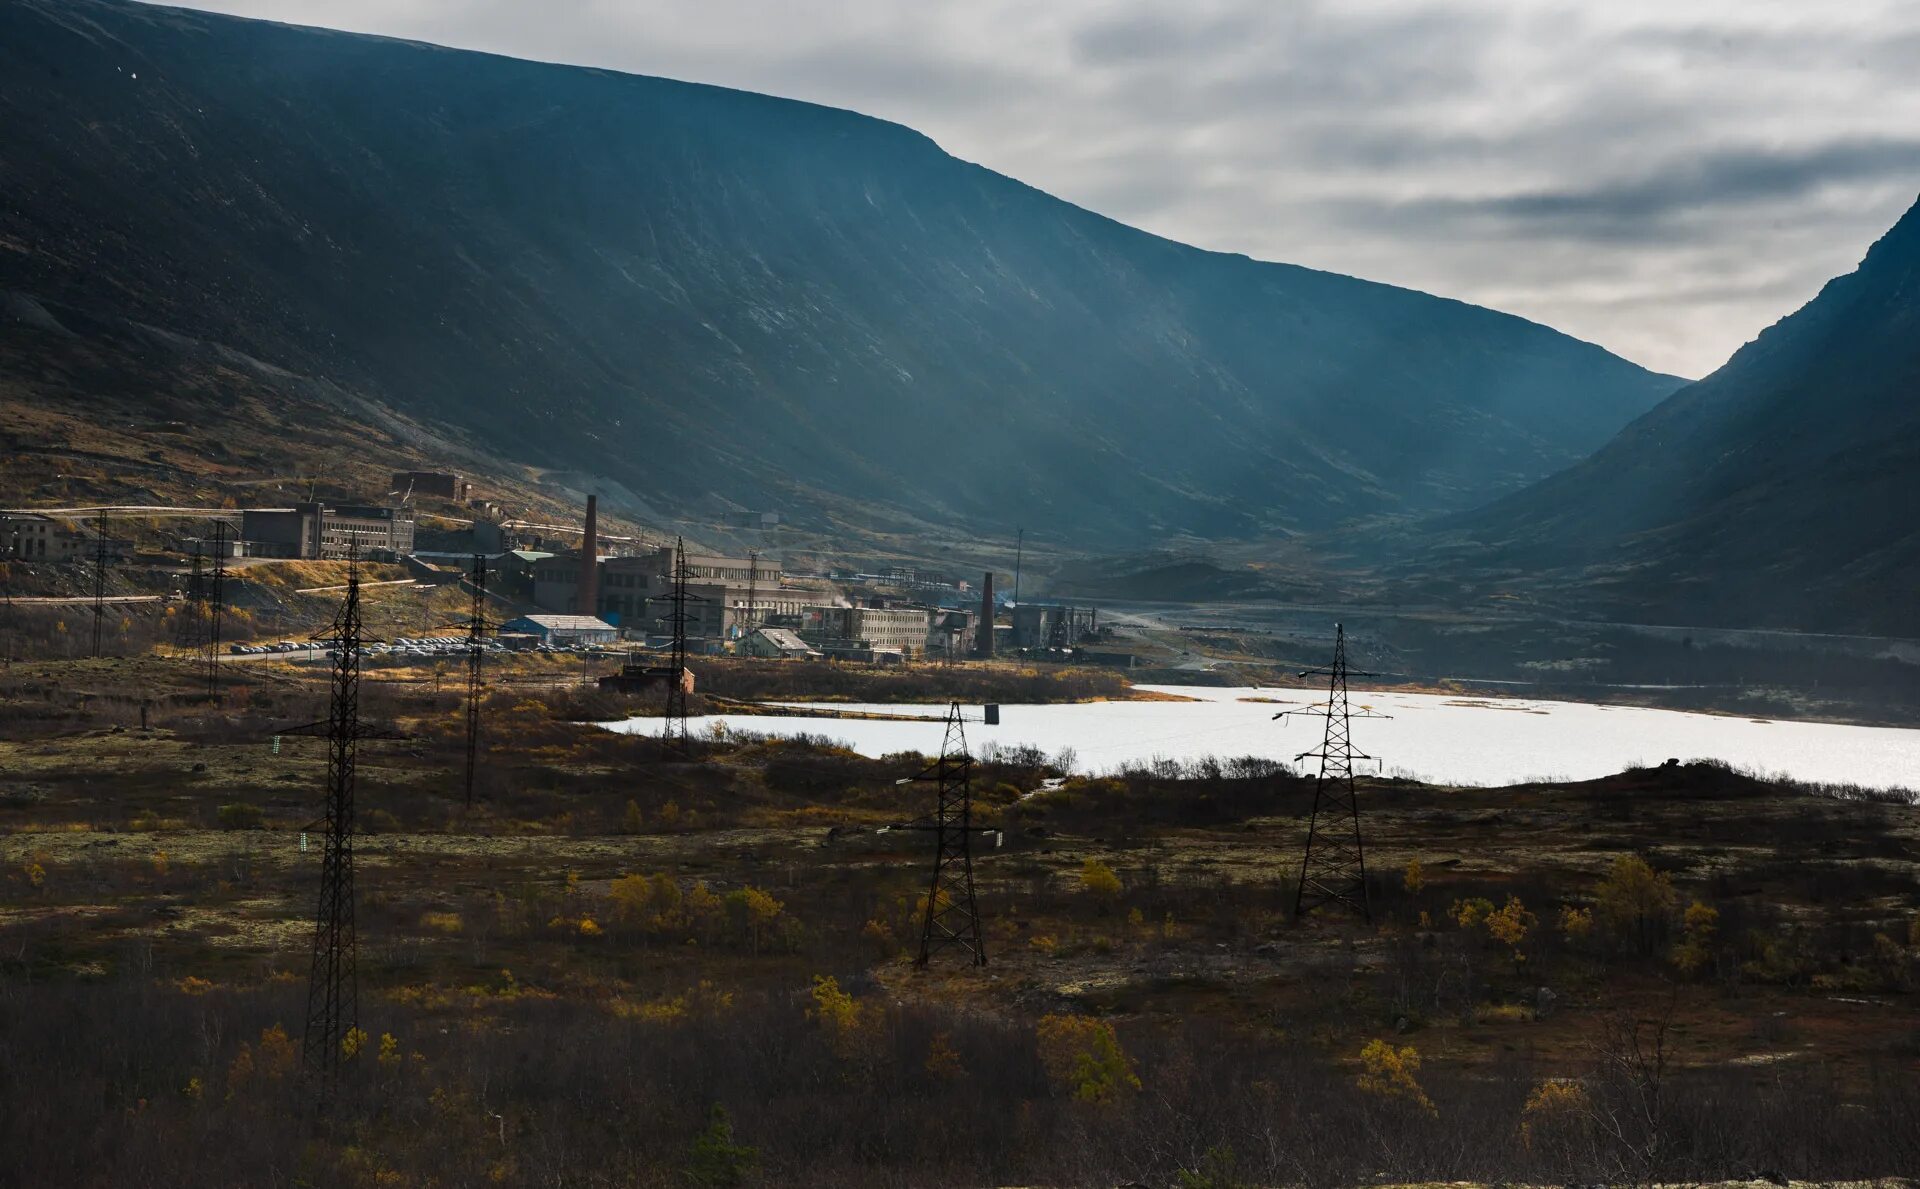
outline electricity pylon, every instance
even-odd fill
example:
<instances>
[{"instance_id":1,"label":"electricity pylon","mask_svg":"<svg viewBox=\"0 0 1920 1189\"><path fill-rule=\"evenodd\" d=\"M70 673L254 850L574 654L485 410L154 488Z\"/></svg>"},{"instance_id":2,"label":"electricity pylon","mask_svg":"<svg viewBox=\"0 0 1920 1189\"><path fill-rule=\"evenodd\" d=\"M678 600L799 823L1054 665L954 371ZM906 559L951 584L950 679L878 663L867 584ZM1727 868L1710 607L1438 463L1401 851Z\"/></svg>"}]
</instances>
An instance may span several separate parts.
<instances>
[{"instance_id":1,"label":"electricity pylon","mask_svg":"<svg viewBox=\"0 0 1920 1189\"><path fill-rule=\"evenodd\" d=\"M891 828L929 831L935 835L935 856L923 919L921 943L914 965L925 969L934 953L955 945L969 952L971 966L985 966L987 962L975 894L971 856L971 758L967 749L960 707L957 702L950 705L940 757L920 774L898 783L930 782L937 786L934 816Z\"/></svg>"},{"instance_id":2,"label":"electricity pylon","mask_svg":"<svg viewBox=\"0 0 1920 1189\"><path fill-rule=\"evenodd\" d=\"M689 574L683 538L676 538L670 620L672 634L671 661L666 683L666 703L662 737L672 749L683 754L690 749L687 696L684 683L686 671Z\"/></svg>"},{"instance_id":3,"label":"electricity pylon","mask_svg":"<svg viewBox=\"0 0 1920 1189\"><path fill-rule=\"evenodd\" d=\"M361 723L358 706L362 639L359 578L356 553L350 549L346 598L330 629L316 638L333 644L330 711L325 721L294 728L281 734L322 735L327 739L326 804L318 825L323 836L321 879L315 915L303 1052L305 1066L332 1079L343 1056L343 1041L358 1026L356 900L353 844L358 740L365 738L397 738L395 731Z\"/></svg>"},{"instance_id":4,"label":"electricity pylon","mask_svg":"<svg viewBox=\"0 0 1920 1189\"><path fill-rule=\"evenodd\" d=\"M213 553L210 583L203 593L207 604L207 632L205 662L209 704L219 703L219 679L221 628L224 605L224 566L226 542L230 526L223 520L216 519L213 523Z\"/></svg>"},{"instance_id":5,"label":"electricity pylon","mask_svg":"<svg viewBox=\"0 0 1920 1189\"><path fill-rule=\"evenodd\" d=\"M1301 677L1324 674L1330 678L1326 705L1293 712L1326 717L1325 735L1319 750L1300 753L1295 759L1318 759L1320 764L1294 909L1296 918L1325 904L1338 903L1353 909L1371 924L1363 840L1359 816L1353 769L1353 760L1373 758L1355 749L1351 737L1348 685L1349 674L1343 625L1337 625L1334 659L1330 667L1306 670Z\"/></svg>"},{"instance_id":6,"label":"electricity pylon","mask_svg":"<svg viewBox=\"0 0 1920 1189\"><path fill-rule=\"evenodd\" d=\"M481 705L484 693L484 675L483 666L486 634L497 626L487 618L487 573L485 556L476 553L473 557L470 579L472 597L470 617L468 623L468 668L465 710L466 718L464 801L467 808L471 808L474 799L481 720Z\"/></svg>"}]
</instances>

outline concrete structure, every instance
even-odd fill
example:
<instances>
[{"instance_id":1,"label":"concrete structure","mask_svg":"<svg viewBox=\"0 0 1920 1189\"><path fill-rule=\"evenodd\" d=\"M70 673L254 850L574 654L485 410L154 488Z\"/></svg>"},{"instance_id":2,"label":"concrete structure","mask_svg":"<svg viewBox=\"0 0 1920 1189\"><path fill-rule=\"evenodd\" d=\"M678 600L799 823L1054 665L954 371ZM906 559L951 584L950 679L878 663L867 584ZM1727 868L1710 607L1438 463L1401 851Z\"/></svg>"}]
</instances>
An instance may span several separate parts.
<instances>
[{"instance_id":1,"label":"concrete structure","mask_svg":"<svg viewBox=\"0 0 1920 1189\"><path fill-rule=\"evenodd\" d=\"M597 518L597 495L589 494L587 498L582 545L579 557L579 570L573 610L579 615L599 615L599 540Z\"/></svg>"},{"instance_id":2,"label":"concrete structure","mask_svg":"<svg viewBox=\"0 0 1920 1189\"><path fill-rule=\"evenodd\" d=\"M598 688L627 693L640 693L654 691L665 692L675 677L672 664L649 663L658 660L647 653L630 653L620 672L601 677L597 682ZM691 668L681 667L678 675L681 691L691 696L695 689L695 675Z\"/></svg>"},{"instance_id":3,"label":"concrete structure","mask_svg":"<svg viewBox=\"0 0 1920 1189\"><path fill-rule=\"evenodd\" d=\"M819 659L823 654L790 629L763 627L753 632L741 641L742 649L746 655L765 658L788 659Z\"/></svg>"},{"instance_id":4,"label":"concrete structure","mask_svg":"<svg viewBox=\"0 0 1920 1189\"><path fill-rule=\"evenodd\" d=\"M362 505L331 505L307 501L289 508L244 509L240 537L246 544L246 555L257 557L343 559L352 550L362 557L402 556L413 552L415 533L414 516L410 508Z\"/></svg>"},{"instance_id":5,"label":"concrete structure","mask_svg":"<svg viewBox=\"0 0 1920 1189\"><path fill-rule=\"evenodd\" d=\"M463 502L471 498L473 485L457 474L441 472L406 471L392 473L391 491L404 501L410 498L431 497Z\"/></svg>"},{"instance_id":6,"label":"concrete structure","mask_svg":"<svg viewBox=\"0 0 1920 1189\"><path fill-rule=\"evenodd\" d=\"M925 649L926 655L948 658L959 658L974 652L977 616L974 612L961 609L936 609L931 614Z\"/></svg>"},{"instance_id":7,"label":"concrete structure","mask_svg":"<svg viewBox=\"0 0 1920 1189\"><path fill-rule=\"evenodd\" d=\"M591 645L608 644L616 641L619 633L614 626L594 617L556 614L530 614L501 624L500 632L504 635L530 635L551 646Z\"/></svg>"},{"instance_id":8,"label":"concrete structure","mask_svg":"<svg viewBox=\"0 0 1920 1189\"><path fill-rule=\"evenodd\" d=\"M10 513L0 517L0 558L58 563L92 560L98 553L93 535L75 530L65 521L34 513ZM115 559L118 551L109 553L110 560Z\"/></svg>"},{"instance_id":9,"label":"concrete structure","mask_svg":"<svg viewBox=\"0 0 1920 1189\"><path fill-rule=\"evenodd\" d=\"M724 638L747 625L750 596L759 622L778 616L797 616L817 595L809 590L786 590L779 565L762 558L756 573L751 559L688 553L688 634L692 637ZM673 550L668 547L634 556L594 558L597 583L595 612L615 623L628 635L661 633L671 612ZM580 605L578 594L585 569L581 553L555 554L535 566L533 602L546 611L570 612Z\"/></svg>"},{"instance_id":10,"label":"concrete structure","mask_svg":"<svg viewBox=\"0 0 1920 1189\"><path fill-rule=\"evenodd\" d=\"M983 575L980 619L976 629L975 649L976 655L983 659L991 659L994 654L994 638L993 625L996 609L994 598L994 573L989 570Z\"/></svg>"},{"instance_id":11,"label":"concrete structure","mask_svg":"<svg viewBox=\"0 0 1920 1189\"><path fill-rule=\"evenodd\" d=\"M1094 608L1065 606L1054 604L1020 604L1011 610L1014 648L1019 649L1070 648L1097 633L1097 613Z\"/></svg>"},{"instance_id":12,"label":"concrete structure","mask_svg":"<svg viewBox=\"0 0 1920 1189\"><path fill-rule=\"evenodd\" d=\"M895 652L909 659L924 652L931 623L931 612L924 608L837 607L810 607L804 614L803 638L829 652L851 648L876 652Z\"/></svg>"}]
</instances>

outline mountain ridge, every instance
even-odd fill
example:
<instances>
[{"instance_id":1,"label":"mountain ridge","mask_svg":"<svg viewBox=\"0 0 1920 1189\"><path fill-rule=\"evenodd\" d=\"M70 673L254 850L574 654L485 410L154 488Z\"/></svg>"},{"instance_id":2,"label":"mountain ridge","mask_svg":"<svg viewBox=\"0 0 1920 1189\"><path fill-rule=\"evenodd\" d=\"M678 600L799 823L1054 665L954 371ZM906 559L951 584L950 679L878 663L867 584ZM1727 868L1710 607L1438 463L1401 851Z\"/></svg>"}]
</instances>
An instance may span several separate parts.
<instances>
[{"instance_id":1,"label":"mountain ridge","mask_svg":"<svg viewBox=\"0 0 1920 1189\"><path fill-rule=\"evenodd\" d=\"M0 8L0 112L27 134L0 158L21 198L0 211L1 287L210 341L451 425L532 465L596 471L682 507L769 506L845 525L867 510L889 530L1044 521L1089 548L1324 528L1358 518L1458 510L1574 461L1679 383L1519 317L1357 278L1190 247L1120 223L948 154L921 132L873 116L712 86L106 0L8 0Z\"/></svg>"},{"instance_id":2,"label":"mountain ridge","mask_svg":"<svg viewBox=\"0 0 1920 1189\"><path fill-rule=\"evenodd\" d=\"M1452 554L1451 565L1509 574L1534 571L1544 586L1602 608L1715 623L1920 635L1920 620L1905 594L1920 577L1920 534L1901 512L1920 504L1920 213L1919 202L1866 251L1858 268L1829 281L1811 301L1768 327L1713 374L1683 388L1632 423L1591 457L1516 494L1440 523L1441 549Z\"/></svg>"}]
</instances>

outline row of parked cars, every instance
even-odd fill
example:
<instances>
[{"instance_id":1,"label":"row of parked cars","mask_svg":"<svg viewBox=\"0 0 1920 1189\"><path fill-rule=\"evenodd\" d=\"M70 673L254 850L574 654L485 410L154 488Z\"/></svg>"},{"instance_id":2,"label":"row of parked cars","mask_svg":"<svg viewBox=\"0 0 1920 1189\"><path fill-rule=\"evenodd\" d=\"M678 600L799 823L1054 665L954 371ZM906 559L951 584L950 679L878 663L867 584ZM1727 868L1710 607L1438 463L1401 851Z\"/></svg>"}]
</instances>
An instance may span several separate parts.
<instances>
[{"instance_id":1,"label":"row of parked cars","mask_svg":"<svg viewBox=\"0 0 1920 1189\"><path fill-rule=\"evenodd\" d=\"M337 640L330 639L295 642L291 640L268 644L247 644L235 643L230 646L230 652L235 655L252 655L295 652L317 649L331 649L337 645Z\"/></svg>"},{"instance_id":2,"label":"row of parked cars","mask_svg":"<svg viewBox=\"0 0 1920 1189\"><path fill-rule=\"evenodd\" d=\"M400 637L391 642L370 642L364 646L366 658L406 659L465 656L471 644L469 636ZM232 644L229 651L236 655L254 655L324 650L329 657L335 654L337 638L302 642L284 641L268 644ZM541 643L512 648L497 638L484 638L480 645L488 654L518 651L551 654L595 654L610 651L598 645L569 645L555 646Z\"/></svg>"}]
</instances>

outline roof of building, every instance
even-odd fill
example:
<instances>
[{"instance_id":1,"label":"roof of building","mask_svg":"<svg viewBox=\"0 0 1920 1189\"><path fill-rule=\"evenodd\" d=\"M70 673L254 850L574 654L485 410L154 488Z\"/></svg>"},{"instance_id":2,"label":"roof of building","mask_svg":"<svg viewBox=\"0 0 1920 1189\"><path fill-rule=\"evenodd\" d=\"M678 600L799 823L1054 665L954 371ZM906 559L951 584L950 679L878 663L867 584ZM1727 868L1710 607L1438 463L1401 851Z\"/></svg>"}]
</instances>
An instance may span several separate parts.
<instances>
[{"instance_id":1,"label":"roof of building","mask_svg":"<svg viewBox=\"0 0 1920 1189\"><path fill-rule=\"evenodd\" d=\"M549 631L615 631L614 626L594 616L563 614L534 613L519 617L510 623L528 623Z\"/></svg>"},{"instance_id":2,"label":"roof of building","mask_svg":"<svg viewBox=\"0 0 1920 1189\"><path fill-rule=\"evenodd\" d=\"M549 552L527 550L510 550L500 556L512 556L524 562L534 562L555 556Z\"/></svg>"},{"instance_id":3,"label":"roof of building","mask_svg":"<svg viewBox=\"0 0 1920 1189\"><path fill-rule=\"evenodd\" d=\"M763 627L758 629L755 634L763 638L769 643L784 651L799 651L812 652L816 650L789 628Z\"/></svg>"}]
</instances>

